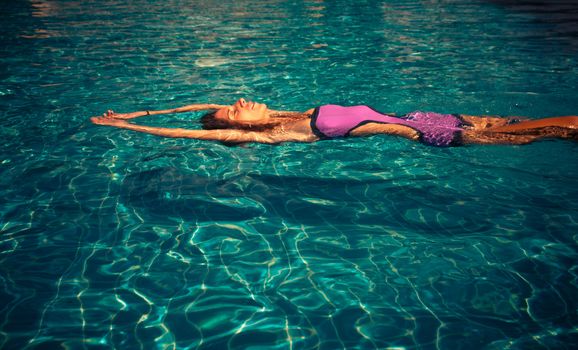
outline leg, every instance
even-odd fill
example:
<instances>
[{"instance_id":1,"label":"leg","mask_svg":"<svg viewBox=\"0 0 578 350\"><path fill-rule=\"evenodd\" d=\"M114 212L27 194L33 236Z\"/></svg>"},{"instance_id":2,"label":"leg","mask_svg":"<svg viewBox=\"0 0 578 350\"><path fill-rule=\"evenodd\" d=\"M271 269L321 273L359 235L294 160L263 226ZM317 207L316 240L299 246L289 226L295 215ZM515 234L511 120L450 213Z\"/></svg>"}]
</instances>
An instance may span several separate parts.
<instances>
[{"instance_id":1,"label":"leg","mask_svg":"<svg viewBox=\"0 0 578 350\"><path fill-rule=\"evenodd\" d=\"M460 115L461 118L467 123L471 125L471 129L480 131L495 127L499 127L509 125L513 120L518 121L529 120L524 117L507 117L485 116L480 116Z\"/></svg>"},{"instance_id":2,"label":"leg","mask_svg":"<svg viewBox=\"0 0 578 350\"><path fill-rule=\"evenodd\" d=\"M546 118L534 120L529 120L521 122L516 124L493 127L485 130L489 132L494 132L503 133L524 131L532 129L537 129L549 127L555 127L573 129L578 129L578 116L565 116L563 117L558 117Z\"/></svg>"},{"instance_id":3,"label":"leg","mask_svg":"<svg viewBox=\"0 0 578 350\"><path fill-rule=\"evenodd\" d=\"M461 135L463 144L493 144L516 145L522 145L529 144L544 137L541 135L518 135L514 134L502 133L481 132L473 130L464 130Z\"/></svg>"},{"instance_id":4,"label":"leg","mask_svg":"<svg viewBox=\"0 0 578 350\"><path fill-rule=\"evenodd\" d=\"M521 145L544 139L569 139L578 141L578 117L556 117L524 122L516 124L485 129L486 130L466 129L462 132L462 140L464 144L502 144Z\"/></svg>"}]
</instances>

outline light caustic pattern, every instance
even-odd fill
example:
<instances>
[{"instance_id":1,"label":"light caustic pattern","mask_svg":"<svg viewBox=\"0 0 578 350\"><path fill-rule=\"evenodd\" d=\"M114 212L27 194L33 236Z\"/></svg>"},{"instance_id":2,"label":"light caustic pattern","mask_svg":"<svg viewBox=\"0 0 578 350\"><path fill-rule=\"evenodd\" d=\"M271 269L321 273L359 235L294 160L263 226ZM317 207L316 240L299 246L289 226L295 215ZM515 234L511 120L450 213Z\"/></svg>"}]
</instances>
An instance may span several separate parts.
<instances>
[{"instance_id":1,"label":"light caustic pattern","mask_svg":"<svg viewBox=\"0 0 578 350\"><path fill-rule=\"evenodd\" d=\"M79 6L78 2L36 0L1 3L0 34L0 317L0 348L5 349L480 349L577 349L578 171L576 142L549 141L526 146L480 146L440 149L393 137L336 140L305 144L227 146L207 141L167 139L88 124L88 117L112 109L122 112L175 107L196 102L229 103L241 97L259 100L278 110L305 110L321 104L368 104L382 111L404 113L418 110L452 113L529 116L576 114L577 52L572 3L550 0L546 17L538 4L503 7L504 2L428 1L258 1L108 1ZM198 113L143 118L142 124L172 127L197 127Z\"/></svg>"},{"instance_id":2,"label":"light caustic pattern","mask_svg":"<svg viewBox=\"0 0 578 350\"><path fill-rule=\"evenodd\" d=\"M491 339L487 347L496 348L537 343L556 344L556 336L573 332L560 327L571 312L563 283L572 269L566 260L576 254L555 223L576 222L571 215L551 215L549 230L543 234L533 233L535 207L498 204L506 198L531 198L523 187L523 180L506 185L481 168L461 167L462 172L485 177L484 190L473 177L469 182L458 177L439 184L438 176L452 166L450 157L433 162L426 157L413 159L392 156L407 149L410 141L387 141L391 150L369 161L371 150L357 149L371 173L340 161L321 163L304 156L299 168L287 168L280 159L296 159L306 148L260 146L230 151L236 156L225 161L206 157L225 147L181 149L172 166L144 169L124 164L122 156L110 150L101 165L109 184L96 189L75 178L69 185L80 208L83 195L95 195L90 227L78 228L76 241L59 242L69 254L69 260L63 261L54 291L42 307L37 329L28 346L44 344L115 346L178 348L245 348L251 346L271 346L284 349L319 348L444 348L466 343L463 337ZM29 238L18 234L35 226L33 221L25 227L5 229L15 249L4 254L20 255ZM206 160L201 168L188 169L191 153ZM59 237L45 237L35 249L41 257L42 248ZM19 301L7 310L8 320L18 315ZM298 175L304 169L328 178ZM24 262L21 271L37 266L38 261ZM129 175L116 174L117 169L131 168ZM206 177L221 172L221 179ZM499 223L491 222L498 214L502 218ZM464 213L464 207L478 208ZM548 195L535 193L537 199Z\"/></svg>"}]
</instances>

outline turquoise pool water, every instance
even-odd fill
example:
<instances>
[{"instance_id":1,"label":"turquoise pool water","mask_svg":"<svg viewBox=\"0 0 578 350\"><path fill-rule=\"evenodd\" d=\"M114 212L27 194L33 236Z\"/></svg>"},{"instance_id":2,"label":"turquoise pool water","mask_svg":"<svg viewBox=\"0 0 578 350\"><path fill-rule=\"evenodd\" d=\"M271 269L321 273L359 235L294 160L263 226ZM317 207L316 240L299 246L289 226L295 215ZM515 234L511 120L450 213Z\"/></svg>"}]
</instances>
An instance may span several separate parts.
<instances>
[{"instance_id":1,"label":"turquoise pool water","mask_svg":"<svg viewBox=\"0 0 578 350\"><path fill-rule=\"evenodd\" d=\"M122 111L169 108L196 102L229 103L241 97L262 101L277 109L302 110L326 103L368 104L385 111L429 110L450 113L540 116L578 114L578 47L575 6L567 1L513 5L503 2L454 0L346 1L117 1L20 0L0 3L0 248L0 349L570 349L578 346L578 158L577 142L547 141L525 146L477 146L437 149L394 137L337 140L308 144L226 146L212 142L162 138L89 124L88 117L111 109ZM196 128L196 113L142 119L143 124Z\"/></svg>"}]
</instances>

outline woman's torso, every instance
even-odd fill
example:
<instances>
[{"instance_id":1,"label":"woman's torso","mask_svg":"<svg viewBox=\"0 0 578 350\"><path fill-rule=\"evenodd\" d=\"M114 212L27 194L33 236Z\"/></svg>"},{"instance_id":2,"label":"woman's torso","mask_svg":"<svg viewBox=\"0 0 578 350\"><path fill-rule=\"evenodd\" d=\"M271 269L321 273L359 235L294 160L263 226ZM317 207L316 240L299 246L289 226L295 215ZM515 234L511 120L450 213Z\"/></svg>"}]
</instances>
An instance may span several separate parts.
<instances>
[{"instance_id":1,"label":"woman's torso","mask_svg":"<svg viewBox=\"0 0 578 350\"><path fill-rule=\"evenodd\" d=\"M466 123L457 115L443 114L431 112L413 112L401 117L385 114L363 105L346 107L335 105L324 105L314 109L309 122L309 129L320 139L325 139L370 134L373 129L375 133L394 134L414 138L417 132L418 139L423 143L435 146L452 146L461 144L460 138L463 127ZM300 128L305 128L305 122L300 121Z\"/></svg>"}]
</instances>

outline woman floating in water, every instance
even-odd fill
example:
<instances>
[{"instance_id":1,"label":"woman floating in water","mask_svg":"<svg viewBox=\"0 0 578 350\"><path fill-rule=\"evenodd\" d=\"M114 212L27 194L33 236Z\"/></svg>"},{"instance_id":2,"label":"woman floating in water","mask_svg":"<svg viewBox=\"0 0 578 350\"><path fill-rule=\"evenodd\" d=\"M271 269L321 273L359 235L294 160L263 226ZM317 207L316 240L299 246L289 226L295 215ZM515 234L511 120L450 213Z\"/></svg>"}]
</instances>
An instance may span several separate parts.
<instances>
[{"instance_id":1,"label":"woman floating in water","mask_svg":"<svg viewBox=\"0 0 578 350\"><path fill-rule=\"evenodd\" d=\"M94 124L105 125L166 137L211 140L233 143L255 142L272 144L284 142L314 142L319 140L352 136L367 136L381 134L402 136L429 145L442 147L472 144L525 144L545 138L578 139L578 116L556 117L532 120L528 119L462 115L427 112L415 112L400 116L379 112L367 106L344 107L335 105L326 105L312 109L302 113L269 110L265 104L248 102L241 98L235 104L228 106L209 104L195 104L174 109L154 111L143 111L124 114L120 114L109 111L101 117L94 117L90 119ZM204 130L194 130L175 128L154 127L131 124L126 120L144 116L194 111L212 110L213 112L202 117L201 122Z\"/></svg>"}]
</instances>

